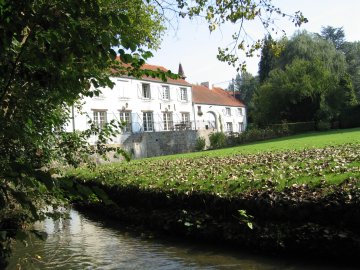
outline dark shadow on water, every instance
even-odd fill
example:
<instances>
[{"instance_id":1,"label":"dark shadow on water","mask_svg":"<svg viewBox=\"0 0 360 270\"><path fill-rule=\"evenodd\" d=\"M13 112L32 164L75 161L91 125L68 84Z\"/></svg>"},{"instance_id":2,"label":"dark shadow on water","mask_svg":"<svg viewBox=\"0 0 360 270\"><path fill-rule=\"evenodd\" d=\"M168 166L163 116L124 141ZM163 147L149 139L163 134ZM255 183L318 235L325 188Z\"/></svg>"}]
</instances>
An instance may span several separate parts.
<instances>
[{"instance_id":1,"label":"dark shadow on water","mask_svg":"<svg viewBox=\"0 0 360 270\"><path fill-rule=\"evenodd\" d=\"M324 258L316 258L304 256L284 254L269 254L269 252L261 252L251 251L228 244L216 242L201 241L181 236L175 236L147 230L142 227L136 226L128 226L118 221L107 218L101 215L80 210L81 215L90 220L99 224L103 227L119 231L133 237L137 238L142 241L149 242L154 242L167 247L176 247L176 252L184 260L196 260L196 265L201 265L207 269L252 269L257 270L259 269L284 270L354 270L359 269L359 262L351 262L345 261L340 258L332 260ZM240 262L244 264L242 268L235 268ZM217 267L211 268L210 266L213 262ZM255 262L258 266L250 266ZM234 268L231 266L231 262L234 262ZM224 260L224 265L221 267L222 260Z\"/></svg>"}]
</instances>

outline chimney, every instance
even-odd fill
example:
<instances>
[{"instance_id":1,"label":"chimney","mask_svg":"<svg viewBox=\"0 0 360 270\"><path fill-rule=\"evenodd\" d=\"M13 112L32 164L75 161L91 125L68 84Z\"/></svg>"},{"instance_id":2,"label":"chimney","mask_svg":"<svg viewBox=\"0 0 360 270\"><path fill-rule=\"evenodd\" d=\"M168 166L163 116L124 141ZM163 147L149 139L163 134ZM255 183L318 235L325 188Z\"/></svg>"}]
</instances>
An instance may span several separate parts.
<instances>
[{"instance_id":1,"label":"chimney","mask_svg":"<svg viewBox=\"0 0 360 270\"><path fill-rule=\"evenodd\" d=\"M179 63L178 74L180 77L180 78L185 80L186 78L185 73L184 75L184 71L182 67L181 63Z\"/></svg>"},{"instance_id":2,"label":"chimney","mask_svg":"<svg viewBox=\"0 0 360 270\"><path fill-rule=\"evenodd\" d=\"M212 85L210 81L205 81L207 82L201 82L201 85L206 87L211 90L212 89Z\"/></svg>"}]
</instances>

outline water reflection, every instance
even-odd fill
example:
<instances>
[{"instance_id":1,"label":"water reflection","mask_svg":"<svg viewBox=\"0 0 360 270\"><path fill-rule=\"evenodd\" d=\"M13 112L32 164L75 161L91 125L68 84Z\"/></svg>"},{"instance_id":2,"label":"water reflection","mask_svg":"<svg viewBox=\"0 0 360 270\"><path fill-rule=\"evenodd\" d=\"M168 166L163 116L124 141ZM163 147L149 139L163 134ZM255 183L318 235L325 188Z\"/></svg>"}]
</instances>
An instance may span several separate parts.
<instances>
[{"instance_id":1,"label":"water reflection","mask_svg":"<svg viewBox=\"0 0 360 270\"><path fill-rule=\"evenodd\" d=\"M332 269L327 266L322 267L289 262L267 258L251 256L219 247L213 247L175 242L155 239L146 239L127 232L89 219L76 211L70 210L71 219L56 221L48 220L40 224L36 224L36 229L43 229L50 235L45 242L34 238L30 239L28 247L25 247L21 244L17 244L8 269L119 269L158 269L162 270L181 269L223 269L260 270L311 270Z\"/></svg>"}]
</instances>

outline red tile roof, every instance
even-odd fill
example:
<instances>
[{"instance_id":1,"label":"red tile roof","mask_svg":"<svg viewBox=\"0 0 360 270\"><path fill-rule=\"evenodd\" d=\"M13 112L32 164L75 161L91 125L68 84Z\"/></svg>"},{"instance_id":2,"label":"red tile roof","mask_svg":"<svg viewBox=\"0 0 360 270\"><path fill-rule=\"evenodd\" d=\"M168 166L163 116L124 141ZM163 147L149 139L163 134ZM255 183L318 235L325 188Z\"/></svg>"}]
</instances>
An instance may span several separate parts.
<instances>
[{"instance_id":1,"label":"red tile roof","mask_svg":"<svg viewBox=\"0 0 360 270\"><path fill-rule=\"evenodd\" d=\"M140 68L143 70L148 70L155 71L159 70L165 72L169 71L165 67L161 66L146 64L145 64ZM181 85L187 86L191 86L191 84L186 81L187 80L181 78L175 79L167 78L167 82L166 83ZM139 79L150 81L163 82L161 78L152 78L154 77L144 75ZM129 64L123 64L124 67L129 67ZM112 70L113 74L114 74L118 73L114 70ZM119 75L122 77L128 77L124 75L123 75ZM116 59L119 60L119 57Z\"/></svg>"},{"instance_id":2,"label":"red tile roof","mask_svg":"<svg viewBox=\"0 0 360 270\"><path fill-rule=\"evenodd\" d=\"M194 103L203 104L217 105L230 106L241 107L245 107L245 105L240 101L236 99L228 92L222 89L223 88L214 87L210 89L202 85L192 85L192 98Z\"/></svg>"}]
</instances>

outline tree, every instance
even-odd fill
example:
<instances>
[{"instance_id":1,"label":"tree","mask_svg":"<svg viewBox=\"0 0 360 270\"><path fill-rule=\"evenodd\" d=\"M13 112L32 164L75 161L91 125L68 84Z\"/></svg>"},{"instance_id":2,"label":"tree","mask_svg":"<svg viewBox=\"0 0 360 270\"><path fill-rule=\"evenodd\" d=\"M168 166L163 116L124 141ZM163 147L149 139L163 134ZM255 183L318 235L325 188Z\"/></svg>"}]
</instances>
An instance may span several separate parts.
<instances>
[{"instance_id":1,"label":"tree","mask_svg":"<svg viewBox=\"0 0 360 270\"><path fill-rule=\"evenodd\" d=\"M269 35L265 37L263 45L261 49L261 57L259 63L259 79L260 83L262 83L268 78L270 71L274 68L276 59L276 54L274 50L274 42L271 36Z\"/></svg>"},{"instance_id":2,"label":"tree","mask_svg":"<svg viewBox=\"0 0 360 270\"><path fill-rule=\"evenodd\" d=\"M347 71L349 74L351 78L354 89L357 96L357 100L360 101L360 42L358 41L356 42L347 42L343 45L342 50L345 54L345 56L347 64Z\"/></svg>"},{"instance_id":3,"label":"tree","mask_svg":"<svg viewBox=\"0 0 360 270\"><path fill-rule=\"evenodd\" d=\"M293 122L302 121L329 121L336 120L342 110L354 102L354 94L352 86L346 71L346 64L343 54L336 50L332 45L316 36L303 32L296 35L290 40L286 44L284 49L277 61L277 67L269 73L269 77L261 86L256 93L253 101L255 110L254 115L255 120L258 124L262 125L278 123L284 120Z\"/></svg>"},{"instance_id":4,"label":"tree","mask_svg":"<svg viewBox=\"0 0 360 270\"><path fill-rule=\"evenodd\" d=\"M244 71L240 73L242 74L237 74L236 76L229 85L228 87L228 91L233 91L238 92L238 95L241 100L246 104L250 104L254 92L258 85L258 78L253 76L251 73Z\"/></svg>"},{"instance_id":5,"label":"tree","mask_svg":"<svg viewBox=\"0 0 360 270\"><path fill-rule=\"evenodd\" d=\"M337 28L330 26L325 26L327 27L322 27L320 37L321 37L330 42L334 45L337 50L341 50L343 48L345 41L345 33L343 29L343 27Z\"/></svg>"},{"instance_id":6,"label":"tree","mask_svg":"<svg viewBox=\"0 0 360 270\"><path fill-rule=\"evenodd\" d=\"M162 12L170 11L174 12L182 17L188 16L189 18L198 17L205 19L211 32L219 28L222 24L229 23L237 26L237 30L232 36L233 41L230 46L223 48L218 47L218 53L217 58L221 61L225 62L236 67L238 72L242 69L246 71L246 62L243 55L247 57L253 57L257 51L261 48L264 43L264 39L249 37L246 31L247 26L247 22L255 21L259 23L263 26L267 33L275 35L283 34L285 37L285 31L279 28L275 22L281 19L288 19L293 23L295 27L299 27L308 21L300 11L290 14L285 13L279 8L272 4L272 0L248 0L244 1L234 0L204 0L198 1L176 0L177 8L175 8L172 1L153 1L160 4ZM253 42L248 40L254 40Z\"/></svg>"},{"instance_id":7,"label":"tree","mask_svg":"<svg viewBox=\"0 0 360 270\"><path fill-rule=\"evenodd\" d=\"M52 177L51 162L55 160L59 162L62 157L69 158L72 154L63 150L76 150L78 141L70 140L62 131L69 117L69 109L80 96L90 96L99 94L99 87L112 86L109 76L109 67L118 68L119 72L135 73L144 60L140 58L132 57L131 52L147 58L150 54L145 49L158 47L160 34L163 30L162 19L154 8L144 4L142 0L129 1L113 0L62 0L44 1L0 1L0 59L0 218L0 266L5 255L3 245L7 247L8 239L16 234L6 226L15 216L19 216L21 221L31 222L53 214L45 212L44 205L51 205L56 209L62 202L58 184ZM120 47L119 53L124 62L130 62L128 66L121 68L115 60L116 54L114 47ZM74 147L63 147L67 141ZM60 149L58 142L63 143ZM89 84L95 86L90 89Z\"/></svg>"}]
</instances>

